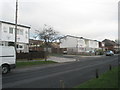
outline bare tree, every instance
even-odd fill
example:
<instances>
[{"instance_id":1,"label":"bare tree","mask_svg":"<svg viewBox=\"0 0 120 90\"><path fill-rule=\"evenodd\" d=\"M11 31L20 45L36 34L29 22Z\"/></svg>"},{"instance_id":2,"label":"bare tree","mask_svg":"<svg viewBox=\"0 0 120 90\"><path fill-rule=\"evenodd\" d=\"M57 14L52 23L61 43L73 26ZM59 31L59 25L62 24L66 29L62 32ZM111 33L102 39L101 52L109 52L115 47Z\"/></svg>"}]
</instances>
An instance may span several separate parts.
<instances>
[{"instance_id":1,"label":"bare tree","mask_svg":"<svg viewBox=\"0 0 120 90\"><path fill-rule=\"evenodd\" d=\"M45 25L44 26L44 27L41 31L37 30L36 31L37 35L34 37L38 37L40 40L44 41L45 49L46 49L45 52L45 61L47 61L48 50L48 46L53 42L57 40L59 40L60 36L59 37L59 32L55 31L53 28L53 27Z\"/></svg>"}]
</instances>

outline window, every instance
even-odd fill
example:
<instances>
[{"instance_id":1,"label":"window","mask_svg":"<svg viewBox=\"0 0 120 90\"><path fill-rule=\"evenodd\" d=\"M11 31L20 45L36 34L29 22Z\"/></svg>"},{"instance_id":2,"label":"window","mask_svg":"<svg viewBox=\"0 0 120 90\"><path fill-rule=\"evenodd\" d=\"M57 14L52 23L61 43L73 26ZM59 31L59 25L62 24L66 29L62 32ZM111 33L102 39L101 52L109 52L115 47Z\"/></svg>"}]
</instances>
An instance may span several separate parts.
<instances>
[{"instance_id":1,"label":"window","mask_svg":"<svg viewBox=\"0 0 120 90\"><path fill-rule=\"evenodd\" d=\"M19 36L19 29L17 29L17 33Z\"/></svg>"},{"instance_id":2,"label":"window","mask_svg":"<svg viewBox=\"0 0 120 90\"><path fill-rule=\"evenodd\" d=\"M23 50L24 48L25 47L21 44L17 44L17 49L19 50Z\"/></svg>"},{"instance_id":3,"label":"window","mask_svg":"<svg viewBox=\"0 0 120 90\"><path fill-rule=\"evenodd\" d=\"M12 34L13 34L13 28L11 27L9 27L9 33Z\"/></svg>"},{"instance_id":4,"label":"window","mask_svg":"<svg viewBox=\"0 0 120 90\"><path fill-rule=\"evenodd\" d=\"M19 48L18 44L17 43L17 48Z\"/></svg>"},{"instance_id":5,"label":"window","mask_svg":"<svg viewBox=\"0 0 120 90\"><path fill-rule=\"evenodd\" d=\"M21 46L20 44L19 48L23 48L22 44Z\"/></svg>"},{"instance_id":6,"label":"window","mask_svg":"<svg viewBox=\"0 0 120 90\"><path fill-rule=\"evenodd\" d=\"M20 29L19 34L22 35L23 35L23 29Z\"/></svg>"},{"instance_id":7,"label":"window","mask_svg":"<svg viewBox=\"0 0 120 90\"><path fill-rule=\"evenodd\" d=\"M17 34L19 35L23 35L23 29L17 29Z\"/></svg>"}]
</instances>

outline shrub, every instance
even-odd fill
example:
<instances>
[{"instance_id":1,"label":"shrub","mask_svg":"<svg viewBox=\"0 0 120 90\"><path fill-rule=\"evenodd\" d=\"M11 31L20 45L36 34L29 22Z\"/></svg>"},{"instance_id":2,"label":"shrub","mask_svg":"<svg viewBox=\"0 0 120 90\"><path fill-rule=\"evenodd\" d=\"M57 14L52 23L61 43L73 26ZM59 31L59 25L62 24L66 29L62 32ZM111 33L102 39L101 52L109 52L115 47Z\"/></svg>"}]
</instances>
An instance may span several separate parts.
<instances>
[{"instance_id":1,"label":"shrub","mask_svg":"<svg viewBox=\"0 0 120 90\"><path fill-rule=\"evenodd\" d=\"M103 55L104 53L104 51L100 49L95 52L99 55Z\"/></svg>"}]
</instances>

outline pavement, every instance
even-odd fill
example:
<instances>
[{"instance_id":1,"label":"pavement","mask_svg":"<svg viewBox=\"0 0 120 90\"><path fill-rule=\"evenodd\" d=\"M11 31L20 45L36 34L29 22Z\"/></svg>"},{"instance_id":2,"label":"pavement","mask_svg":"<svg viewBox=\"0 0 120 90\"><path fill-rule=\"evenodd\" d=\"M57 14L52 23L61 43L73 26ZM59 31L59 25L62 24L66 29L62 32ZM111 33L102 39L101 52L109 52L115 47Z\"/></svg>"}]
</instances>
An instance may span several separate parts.
<instances>
[{"instance_id":1,"label":"pavement","mask_svg":"<svg viewBox=\"0 0 120 90\"><path fill-rule=\"evenodd\" d=\"M48 57L48 59L46 60L53 61L60 63L71 62L78 61L82 60L86 58L98 58L106 56L104 55L91 56L83 56L69 55L63 55L62 57L60 56L61 57L57 56L52 56Z\"/></svg>"},{"instance_id":2,"label":"pavement","mask_svg":"<svg viewBox=\"0 0 120 90\"><path fill-rule=\"evenodd\" d=\"M73 58L69 58L59 57L51 56L46 60L51 61L52 61L60 63L69 62L73 62L77 60Z\"/></svg>"}]
</instances>

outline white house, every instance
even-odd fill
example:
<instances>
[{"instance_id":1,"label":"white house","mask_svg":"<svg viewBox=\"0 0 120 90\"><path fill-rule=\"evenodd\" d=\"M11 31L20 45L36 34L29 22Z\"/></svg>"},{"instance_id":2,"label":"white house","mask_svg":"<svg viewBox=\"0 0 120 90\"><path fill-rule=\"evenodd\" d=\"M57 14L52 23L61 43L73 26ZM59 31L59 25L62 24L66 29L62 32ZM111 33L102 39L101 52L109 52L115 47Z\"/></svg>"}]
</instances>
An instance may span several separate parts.
<instances>
[{"instance_id":1,"label":"white house","mask_svg":"<svg viewBox=\"0 0 120 90\"><path fill-rule=\"evenodd\" d=\"M98 49L99 49L99 42L95 40L86 39L82 37L76 37L74 36L68 35L60 39L61 44L60 42L60 48L66 48L68 53L80 53L90 51L94 51Z\"/></svg>"},{"instance_id":2,"label":"white house","mask_svg":"<svg viewBox=\"0 0 120 90\"><path fill-rule=\"evenodd\" d=\"M2 21L0 21L0 45L5 46L14 46L15 38L15 24L10 22ZM29 40L29 33L30 27L29 26L21 25L17 25L17 52L21 52L19 51L24 52L29 52L29 46L28 48Z\"/></svg>"}]
</instances>

